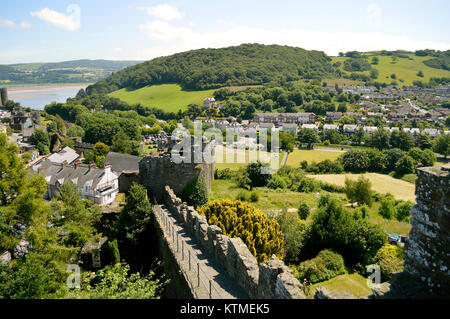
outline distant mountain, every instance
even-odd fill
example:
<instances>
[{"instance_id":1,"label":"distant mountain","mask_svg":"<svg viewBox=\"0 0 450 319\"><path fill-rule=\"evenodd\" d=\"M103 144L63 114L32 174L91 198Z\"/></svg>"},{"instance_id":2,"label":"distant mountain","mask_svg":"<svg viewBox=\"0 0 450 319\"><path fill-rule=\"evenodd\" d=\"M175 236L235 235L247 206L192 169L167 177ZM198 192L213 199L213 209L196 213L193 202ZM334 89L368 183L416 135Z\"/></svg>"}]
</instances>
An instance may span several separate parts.
<instances>
[{"instance_id":1,"label":"distant mountain","mask_svg":"<svg viewBox=\"0 0 450 319\"><path fill-rule=\"evenodd\" d=\"M143 62L141 61L120 61L98 60L76 60L74 61L69 61L53 63L36 63L22 64L0 65L0 84L34 84L57 83L89 83L96 82L112 74L125 68Z\"/></svg>"},{"instance_id":2,"label":"distant mountain","mask_svg":"<svg viewBox=\"0 0 450 319\"><path fill-rule=\"evenodd\" d=\"M336 70L330 63L331 59L324 53L319 51L309 51L299 48L275 45L244 44L239 46L217 49L206 49L194 50L154 59L125 69L110 76L87 88L87 93L109 93L124 88L132 88L136 89L155 84L176 83L187 89L200 90L217 88L227 86L258 85L279 79L289 81L310 78L318 78L334 74Z\"/></svg>"}]
</instances>

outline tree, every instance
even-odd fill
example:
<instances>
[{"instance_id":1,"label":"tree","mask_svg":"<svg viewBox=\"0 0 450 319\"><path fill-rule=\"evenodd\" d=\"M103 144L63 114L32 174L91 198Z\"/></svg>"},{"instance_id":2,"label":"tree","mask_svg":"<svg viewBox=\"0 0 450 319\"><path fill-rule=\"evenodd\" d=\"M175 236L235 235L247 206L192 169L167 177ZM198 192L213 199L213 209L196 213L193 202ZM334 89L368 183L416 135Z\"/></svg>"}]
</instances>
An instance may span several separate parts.
<instances>
[{"instance_id":1,"label":"tree","mask_svg":"<svg viewBox=\"0 0 450 319\"><path fill-rule=\"evenodd\" d=\"M284 243L285 253L284 260L286 263L290 263L294 264L298 263L302 246L307 224L304 220L300 220L297 214L284 210L276 216L276 220L280 226L281 231L284 235Z\"/></svg>"},{"instance_id":2,"label":"tree","mask_svg":"<svg viewBox=\"0 0 450 319\"><path fill-rule=\"evenodd\" d=\"M41 144L43 148L45 146L50 147L50 138L48 133L40 129L35 129L34 133L33 134L30 138L30 142L34 145L39 146L37 145Z\"/></svg>"},{"instance_id":3,"label":"tree","mask_svg":"<svg viewBox=\"0 0 450 319\"><path fill-rule=\"evenodd\" d=\"M417 145L420 149L424 150L425 149L431 149L433 145L431 140L428 135L425 134L421 132L417 139Z\"/></svg>"},{"instance_id":4,"label":"tree","mask_svg":"<svg viewBox=\"0 0 450 319\"><path fill-rule=\"evenodd\" d=\"M252 255L260 262L270 259L273 254L280 258L284 257L284 236L277 221L269 219L263 212L244 202L225 199L213 201L198 209L198 213L205 216L209 224L219 226L222 230L224 235L234 238L240 237L247 246Z\"/></svg>"},{"instance_id":5,"label":"tree","mask_svg":"<svg viewBox=\"0 0 450 319\"><path fill-rule=\"evenodd\" d=\"M359 127L356 132L352 135L351 139L355 144L360 145L362 144L365 139L366 133L365 133L363 128L361 127Z\"/></svg>"},{"instance_id":6,"label":"tree","mask_svg":"<svg viewBox=\"0 0 450 319\"><path fill-rule=\"evenodd\" d=\"M131 142L130 139L126 133L122 130L121 130L114 136L113 141L112 148L114 152L117 152L127 154L131 154L132 150Z\"/></svg>"},{"instance_id":7,"label":"tree","mask_svg":"<svg viewBox=\"0 0 450 319\"><path fill-rule=\"evenodd\" d=\"M397 205L396 209L396 213L395 216L398 221L408 221L410 216L410 212L414 205L414 203L410 201L406 201Z\"/></svg>"},{"instance_id":8,"label":"tree","mask_svg":"<svg viewBox=\"0 0 450 319\"><path fill-rule=\"evenodd\" d=\"M79 137L83 138L85 136L85 132L83 128L82 127L77 125L72 125L67 131L67 135L70 137Z\"/></svg>"},{"instance_id":9,"label":"tree","mask_svg":"<svg viewBox=\"0 0 450 319\"><path fill-rule=\"evenodd\" d=\"M404 155L397 161L395 169L396 173L402 176L406 174L409 174L414 173L415 169L414 163L414 159L407 155Z\"/></svg>"},{"instance_id":10,"label":"tree","mask_svg":"<svg viewBox=\"0 0 450 319\"><path fill-rule=\"evenodd\" d=\"M302 203L299 205L298 212L299 218L303 220L306 220L310 213L310 208L306 203Z\"/></svg>"},{"instance_id":11,"label":"tree","mask_svg":"<svg viewBox=\"0 0 450 319\"><path fill-rule=\"evenodd\" d=\"M358 173L362 172L366 172L369 169L370 165L370 160L368 155L366 151L360 150L349 150L344 154L342 155L341 160L345 171Z\"/></svg>"},{"instance_id":12,"label":"tree","mask_svg":"<svg viewBox=\"0 0 450 319\"><path fill-rule=\"evenodd\" d=\"M375 80L376 79L377 79L379 75L379 71L376 69L372 68L370 72L370 77Z\"/></svg>"},{"instance_id":13,"label":"tree","mask_svg":"<svg viewBox=\"0 0 450 319\"><path fill-rule=\"evenodd\" d=\"M405 152L397 148L392 148L394 149L386 150L384 153L385 156L386 170L390 172L391 171L395 170L398 160L405 155Z\"/></svg>"},{"instance_id":14,"label":"tree","mask_svg":"<svg viewBox=\"0 0 450 319\"><path fill-rule=\"evenodd\" d=\"M248 175L248 177L250 181L250 186L251 188L258 187L263 187L267 186L267 184L271 177L271 174L267 171L266 170L270 169L268 164L264 163L264 164L259 161L255 162L257 163L251 163L246 167L246 171Z\"/></svg>"},{"instance_id":15,"label":"tree","mask_svg":"<svg viewBox=\"0 0 450 319\"><path fill-rule=\"evenodd\" d=\"M159 299L163 288L169 283L162 278L156 278L155 272L151 271L149 275L143 276L139 273L129 274L130 270L130 266L125 263L116 263L98 271L94 280L90 280L90 274L86 274L81 286L81 290L76 290L68 294L65 298L100 299Z\"/></svg>"},{"instance_id":16,"label":"tree","mask_svg":"<svg viewBox=\"0 0 450 319\"><path fill-rule=\"evenodd\" d=\"M101 142L97 142L94 147L93 150L95 156L102 156L106 157L108 155L109 151L109 147L105 144Z\"/></svg>"},{"instance_id":17,"label":"tree","mask_svg":"<svg viewBox=\"0 0 450 319\"><path fill-rule=\"evenodd\" d=\"M119 245L122 244L122 247L126 247L130 246L135 247L138 243L141 235L147 229L151 216L151 205L147 197L147 191L142 185L133 183L126 198L126 203L120 214L115 226L116 233L119 240Z\"/></svg>"},{"instance_id":18,"label":"tree","mask_svg":"<svg viewBox=\"0 0 450 319\"><path fill-rule=\"evenodd\" d=\"M446 157L444 158L448 158L447 157L450 152L450 134L445 134L438 137L434 140L433 147L433 151Z\"/></svg>"},{"instance_id":19,"label":"tree","mask_svg":"<svg viewBox=\"0 0 450 319\"><path fill-rule=\"evenodd\" d=\"M187 184L181 196L184 201L185 201L190 205L196 207L205 206L208 201L208 190L205 182L203 178L195 178Z\"/></svg>"},{"instance_id":20,"label":"tree","mask_svg":"<svg viewBox=\"0 0 450 319\"><path fill-rule=\"evenodd\" d=\"M345 192L348 199L352 202L357 202L359 206L365 204L370 207L372 204L372 196L371 183L369 179L361 175L358 180L354 181L346 177L345 184Z\"/></svg>"},{"instance_id":21,"label":"tree","mask_svg":"<svg viewBox=\"0 0 450 319\"><path fill-rule=\"evenodd\" d=\"M293 135L289 133L281 131L279 135L280 144L280 148L288 152L289 153L293 152L295 144L295 139Z\"/></svg>"},{"instance_id":22,"label":"tree","mask_svg":"<svg viewBox=\"0 0 450 319\"><path fill-rule=\"evenodd\" d=\"M408 151L410 149L415 146L415 141L413 137L405 131L401 130L402 131L393 131L390 138L390 143L393 148L398 148L404 151Z\"/></svg>"},{"instance_id":23,"label":"tree","mask_svg":"<svg viewBox=\"0 0 450 319\"><path fill-rule=\"evenodd\" d=\"M395 210L395 201L392 195L388 194L381 202L378 211L379 215L386 219L392 219L395 215L396 211Z\"/></svg>"},{"instance_id":24,"label":"tree","mask_svg":"<svg viewBox=\"0 0 450 319\"><path fill-rule=\"evenodd\" d=\"M379 62L379 58L375 56L372 58L372 63L373 65L377 65Z\"/></svg>"},{"instance_id":25,"label":"tree","mask_svg":"<svg viewBox=\"0 0 450 319\"><path fill-rule=\"evenodd\" d=\"M380 150L389 148L390 133L386 130L381 128L377 128L379 129L377 130L371 134L370 141L371 146L379 149Z\"/></svg>"},{"instance_id":26,"label":"tree","mask_svg":"<svg viewBox=\"0 0 450 319\"><path fill-rule=\"evenodd\" d=\"M312 149L314 144L318 142L320 140L318 135L314 129L310 129L306 128L301 130L300 131L298 135L298 139L300 143L308 144L308 148L311 149Z\"/></svg>"},{"instance_id":27,"label":"tree","mask_svg":"<svg viewBox=\"0 0 450 319\"><path fill-rule=\"evenodd\" d=\"M341 203L332 197L326 205L322 206L313 216L313 219L307 231L302 252L303 258L311 258L315 256L324 249L330 249L342 255L347 265L352 266L359 264L366 265L370 263L377 252L386 242L387 236L379 226L372 225L365 219L363 219L352 213L343 209Z\"/></svg>"}]
</instances>

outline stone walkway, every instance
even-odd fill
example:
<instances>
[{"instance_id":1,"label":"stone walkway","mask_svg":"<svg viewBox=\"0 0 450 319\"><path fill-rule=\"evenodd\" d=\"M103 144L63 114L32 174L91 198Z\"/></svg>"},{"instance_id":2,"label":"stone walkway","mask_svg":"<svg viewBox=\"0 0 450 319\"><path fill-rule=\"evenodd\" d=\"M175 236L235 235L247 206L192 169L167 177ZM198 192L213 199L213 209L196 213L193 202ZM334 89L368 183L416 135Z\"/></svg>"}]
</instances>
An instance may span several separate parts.
<instances>
[{"instance_id":1,"label":"stone walkway","mask_svg":"<svg viewBox=\"0 0 450 319\"><path fill-rule=\"evenodd\" d=\"M248 299L248 296L240 286L227 275L226 271L213 260L207 256L203 248L189 234L175 218L165 207L161 205L154 207L156 219L159 224L161 230L163 231L166 242L174 255L179 266L190 287L193 294L196 299Z\"/></svg>"}]
</instances>

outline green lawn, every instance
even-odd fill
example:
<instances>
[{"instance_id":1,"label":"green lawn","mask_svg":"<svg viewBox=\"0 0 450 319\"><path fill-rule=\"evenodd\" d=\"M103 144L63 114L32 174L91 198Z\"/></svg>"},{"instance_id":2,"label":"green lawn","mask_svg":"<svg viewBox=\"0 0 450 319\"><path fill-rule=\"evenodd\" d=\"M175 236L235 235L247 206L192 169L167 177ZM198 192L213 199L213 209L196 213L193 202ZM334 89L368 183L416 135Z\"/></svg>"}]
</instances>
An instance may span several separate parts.
<instances>
[{"instance_id":1,"label":"green lawn","mask_svg":"<svg viewBox=\"0 0 450 319\"><path fill-rule=\"evenodd\" d=\"M422 62L433 58L431 57L419 57L412 54L407 54L412 60L405 58L398 58L397 62L393 63L391 56L386 56L376 55L379 59L379 65L370 65L379 71L379 75L376 81L383 82L390 84L393 80L390 76L392 74L396 74L396 81L400 86L407 85L412 85L415 80L419 80L427 83L431 77L450 77L450 72L442 69L437 69L429 67ZM343 57L332 57L332 63L337 62L342 62L341 69L343 72L350 73L343 69L343 62L349 58ZM418 77L417 74L420 70L424 73L424 77ZM368 62L371 63L372 56L368 56ZM363 74L370 75L370 71L367 71ZM403 79L403 82L399 81Z\"/></svg>"},{"instance_id":2,"label":"green lawn","mask_svg":"<svg viewBox=\"0 0 450 319\"><path fill-rule=\"evenodd\" d=\"M165 84L159 85L148 86L137 90L127 89L122 89L111 93L110 96L118 98L130 104L137 104L139 103L145 106L158 108L168 112L176 112L179 110L186 110L189 104L194 104L203 105L203 99L206 97L212 97L215 90L197 91L183 91L178 84Z\"/></svg>"},{"instance_id":3,"label":"green lawn","mask_svg":"<svg viewBox=\"0 0 450 319\"><path fill-rule=\"evenodd\" d=\"M311 290L312 294L315 294L317 286L322 286L331 290L346 291L350 293L359 298L368 296L372 294L371 289L367 285L366 281L367 279L359 274L356 273L352 274L348 274L340 275L327 281L322 282L312 285Z\"/></svg>"},{"instance_id":4,"label":"green lawn","mask_svg":"<svg viewBox=\"0 0 450 319\"><path fill-rule=\"evenodd\" d=\"M223 169L228 168L234 171L246 166L250 161L250 152L253 152L252 156L256 156L256 160L257 159L264 163L270 163L271 158L276 155L269 152L261 151L254 151L235 149L236 150L224 148L217 146L215 154L215 168L223 170ZM226 154L227 150L231 150L234 151L234 158L233 163L227 163ZM281 165L285 152L280 152L278 158L278 163ZM244 163L238 163L238 156L244 156ZM218 163L221 158L222 163ZM220 156L220 152L222 152L222 156ZM272 168L277 169L276 166Z\"/></svg>"},{"instance_id":5,"label":"green lawn","mask_svg":"<svg viewBox=\"0 0 450 319\"><path fill-rule=\"evenodd\" d=\"M316 193L301 193L288 190L274 190L264 187L262 188L254 188L260 196L258 202L250 203L254 206L266 212L280 210L284 208L289 209L297 208L300 203L305 203L312 208L317 207ZM227 198L233 200L235 200L239 192L244 190L237 187L233 181L225 180L214 180L212 183L212 191L209 196L209 200L223 199ZM343 199L345 198L345 194L332 194Z\"/></svg>"},{"instance_id":6,"label":"green lawn","mask_svg":"<svg viewBox=\"0 0 450 319\"><path fill-rule=\"evenodd\" d=\"M310 163L314 161L319 162L328 159L333 161L337 159L344 152L336 151L332 151L310 150L294 150L288 157L286 165L294 167L299 167L302 161L306 161Z\"/></svg>"},{"instance_id":7,"label":"green lawn","mask_svg":"<svg viewBox=\"0 0 450 319\"><path fill-rule=\"evenodd\" d=\"M415 201L415 185L409 182L394 178L388 175L375 173L367 173L363 175L371 181L373 190L379 193L390 193L397 199ZM310 177L323 181L341 186L345 185L345 178L356 179L362 174L327 174L325 175L310 175Z\"/></svg>"}]
</instances>

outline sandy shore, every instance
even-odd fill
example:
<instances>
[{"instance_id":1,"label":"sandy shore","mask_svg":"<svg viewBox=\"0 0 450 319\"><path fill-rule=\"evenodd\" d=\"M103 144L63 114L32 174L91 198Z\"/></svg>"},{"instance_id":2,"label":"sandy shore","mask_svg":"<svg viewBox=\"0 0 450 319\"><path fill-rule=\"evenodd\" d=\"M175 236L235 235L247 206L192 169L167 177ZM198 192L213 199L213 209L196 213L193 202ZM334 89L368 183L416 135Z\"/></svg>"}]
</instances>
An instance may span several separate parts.
<instances>
[{"instance_id":1,"label":"sandy shore","mask_svg":"<svg viewBox=\"0 0 450 319\"><path fill-rule=\"evenodd\" d=\"M33 92L46 91L52 91L72 89L84 89L91 84L81 83L83 84L56 84L34 85L28 85L14 86L8 87L8 93L11 94L29 93Z\"/></svg>"}]
</instances>

